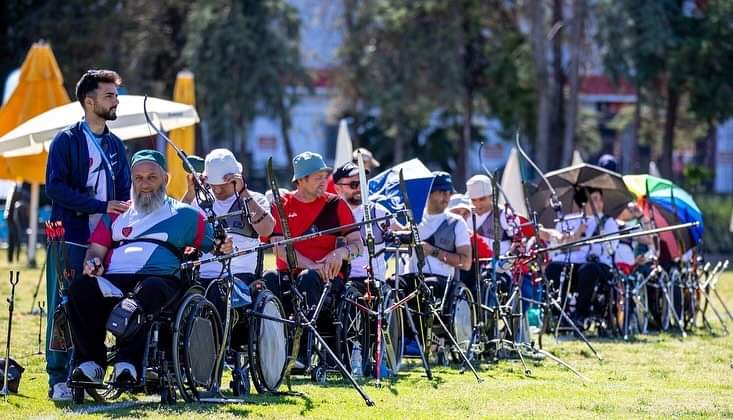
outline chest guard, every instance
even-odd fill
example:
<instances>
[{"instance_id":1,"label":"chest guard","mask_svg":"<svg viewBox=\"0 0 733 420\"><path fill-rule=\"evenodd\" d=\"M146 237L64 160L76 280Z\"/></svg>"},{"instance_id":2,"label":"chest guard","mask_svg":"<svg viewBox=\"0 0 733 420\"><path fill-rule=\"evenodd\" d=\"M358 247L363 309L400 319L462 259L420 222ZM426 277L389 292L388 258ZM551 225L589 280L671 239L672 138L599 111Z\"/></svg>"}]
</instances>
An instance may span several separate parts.
<instances>
[{"instance_id":1,"label":"chest guard","mask_svg":"<svg viewBox=\"0 0 733 420\"><path fill-rule=\"evenodd\" d=\"M252 226L248 217L243 217L243 215L234 215L224 218L223 220L226 232L230 234L235 234L250 238L258 238L259 236ZM242 210L243 206L240 199L235 201L227 212L230 213Z\"/></svg>"},{"instance_id":2,"label":"chest guard","mask_svg":"<svg viewBox=\"0 0 733 420\"><path fill-rule=\"evenodd\" d=\"M374 239L374 244L377 245L384 243L384 231L377 221L372 223L372 228ZM366 228L363 224L360 229L360 233L365 245L366 245ZM370 211L372 219L376 218L376 214L375 207L371 207L371 211Z\"/></svg>"},{"instance_id":3,"label":"chest guard","mask_svg":"<svg viewBox=\"0 0 733 420\"><path fill-rule=\"evenodd\" d=\"M458 221L457 219L448 218L443 221L432 235L426 239L424 241L444 251L455 253L456 249L455 244L456 239L455 230L455 226Z\"/></svg>"},{"instance_id":4,"label":"chest guard","mask_svg":"<svg viewBox=\"0 0 733 420\"><path fill-rule=\"evenodd\" d=\"M477 227L477 233L482 236L494 240L494 219L493 215L488 216L482 224ZM504 228L500 226L501 230L500 241L507 241L512 239Z\"/></svg>"}]
</instances>

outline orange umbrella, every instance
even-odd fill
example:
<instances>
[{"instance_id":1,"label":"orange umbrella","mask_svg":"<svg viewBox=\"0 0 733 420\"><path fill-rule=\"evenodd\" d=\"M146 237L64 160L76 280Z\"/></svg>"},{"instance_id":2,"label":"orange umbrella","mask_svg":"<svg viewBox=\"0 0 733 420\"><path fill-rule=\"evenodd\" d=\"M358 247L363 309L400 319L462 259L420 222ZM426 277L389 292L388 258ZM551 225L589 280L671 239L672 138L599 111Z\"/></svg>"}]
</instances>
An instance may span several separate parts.
<instances>
[{"instance_id":1,"label":"orange umbrella","mask_svg":"<svg viewBox=\"0 0 733 420\"><path fill-rule=\"evenodd\" d=\"M167 147L167 155L168 167L170 175L170 182L168 188L168 194L175 198L180 198L185 192L187 188L186 177L181 163L172 147ZM175 102L195 106L195 90L194 75L190 71L184 70L178 73L174 89L173 100ZM195 152L195 128L192 124L192 126L171 130L169 138L187 154L191 154Z\"/></svg>"},{"instance_id":2,"label":"orange umbrella","mask_svg":"<svg viewBox=\"0 0 733 420\"><path fill-rule=\"evenodd\" d=\"M18 84L7 102L0 110L0 137L24 122L44 112L61 105L69 103L70 99L63 85L63 78L57 62L51 49L46 42L38 42L33 45L22 65ZM45 169L47 158L47 153L43 152L38 154L16 158L0 159L0 175L11 178L20 179L32 183L30 207L31 232L28 245L28 261L31 266L35 266L35 253L38 223L32 222L38 220L38 207L40 184L45 183Z\"/></svg>"},{"instance_id":3,"label":"orange umbrella","mask_svg":"<svg viewBox=\"0 0 733 420\"><path fill-rule=\"evenodd\" d=\"M0 110L0 137L22 123L52 108L69 103L70 99L63 85L63 78L57 62L51 49L46 42L38 42L32 46L22 66L18 84L9 100ZM32 183L44 183L47 153L43 152L35 155L16 158L0 158L0 177L23 180Z\"/></svg>"}]
</instances>

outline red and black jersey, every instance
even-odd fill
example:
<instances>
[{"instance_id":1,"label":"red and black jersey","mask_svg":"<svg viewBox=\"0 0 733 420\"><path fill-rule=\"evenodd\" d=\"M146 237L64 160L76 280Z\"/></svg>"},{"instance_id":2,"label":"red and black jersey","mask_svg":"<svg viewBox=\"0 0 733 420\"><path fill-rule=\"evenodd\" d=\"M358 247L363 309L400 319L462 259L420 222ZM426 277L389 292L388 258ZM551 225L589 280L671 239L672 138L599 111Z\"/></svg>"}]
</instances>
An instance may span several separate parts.
<instances>
[{"instance_id":1,"label":"red and black jersey","mask_svg":"<svg viewBox=\"0 0 733 420\"><path fill-rule=\"evenodd\" d=\"M295 237L351 224L355 222L352 212L347 203L341 198L335 194L327 193L313 201L306 203L299 200L295 197L295 192L289 192L282 195L283 206L287 217L291 235ZM358 230L356 227L339 232L325 235L305 241L296 242L293 247L302 255L314 261L321 259L336 248L336 238ZM275 219L275 225L271 237L282 236L282 227L277 207L273 204L271 211ZM287 271L287 262L277 258L277 270L282 271Z\"/></svg>"}]
</instances>

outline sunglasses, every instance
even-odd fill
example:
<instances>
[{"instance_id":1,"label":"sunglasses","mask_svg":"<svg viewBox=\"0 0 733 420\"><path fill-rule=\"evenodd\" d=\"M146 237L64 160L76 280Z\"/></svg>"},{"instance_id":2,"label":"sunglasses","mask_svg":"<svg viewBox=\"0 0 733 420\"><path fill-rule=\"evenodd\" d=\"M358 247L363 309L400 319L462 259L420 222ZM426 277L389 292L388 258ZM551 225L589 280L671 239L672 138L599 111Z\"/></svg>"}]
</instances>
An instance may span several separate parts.
<instances>
[{"instance_id":1,"label":"sunglasses","mask_svg":"<svg viewBox=\"0 0 733 420\"><path fill-rule=\"evenodd\" d=\"M348 186L352 189L358 189L360 186L360 181L352 181L348 183L338 183L338 185L347 186Z\"/></svg>"}]
</instances>

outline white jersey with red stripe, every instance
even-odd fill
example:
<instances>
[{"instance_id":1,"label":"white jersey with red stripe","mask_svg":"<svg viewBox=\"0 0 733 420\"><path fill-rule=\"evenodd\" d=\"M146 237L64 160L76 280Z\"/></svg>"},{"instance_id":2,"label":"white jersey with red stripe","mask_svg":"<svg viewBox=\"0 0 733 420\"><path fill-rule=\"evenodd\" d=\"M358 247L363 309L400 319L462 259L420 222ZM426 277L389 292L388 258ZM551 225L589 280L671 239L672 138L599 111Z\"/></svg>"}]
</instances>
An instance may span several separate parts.
<instances>
[{"instance_id":1,"label":"white jersey with red stripe","mask_svg":"<svg viewBox=\"0 0 733 420\"><path fill-rule=\"evenodd\" d=\"M178 256L165 246L150 242L136 241L145 238L166 242L173 247L182 251L187 247L198 248L205 252L213 248L213 230L199 211L188 205L167 197L161 207L148 214L141 214L132 207L121 215L111 214L104 215L91 236L90 242L99 244L109 249L105 259L105 272L109 274L139 274L169 276L178 274L181 262ZM124 245L118 246L121 241L125 241Z\"/></svg>"}]
</instances>

